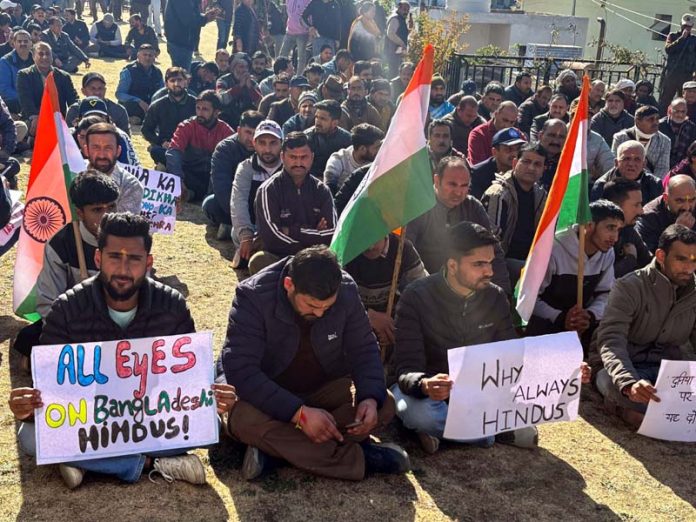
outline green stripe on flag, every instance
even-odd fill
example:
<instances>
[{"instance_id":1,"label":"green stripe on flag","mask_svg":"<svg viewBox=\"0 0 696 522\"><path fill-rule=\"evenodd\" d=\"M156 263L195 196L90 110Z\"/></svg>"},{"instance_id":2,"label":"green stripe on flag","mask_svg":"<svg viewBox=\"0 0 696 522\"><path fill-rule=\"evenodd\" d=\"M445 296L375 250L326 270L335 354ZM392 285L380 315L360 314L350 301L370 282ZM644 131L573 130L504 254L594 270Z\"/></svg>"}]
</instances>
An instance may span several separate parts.
<instances>
[{"instance_id":1,"label":"green stripe on flag","mask_svg":"<svg viewBox=\"0 0 696 522\"><path fill-rule=\"evenodd\" d=\"M431 209L435 204L435 199L430 162L426 149L423 148L372 181L344 212L347 212L340 227L335 234L331 246L342 265L347 264L376 242L391 232Z\"/></svg>"},{"instance_id":2,"label":"green stripe on flag","mask_svg":"<svg viewBox=\"0 0 696 522\"><path fill-rule=\"evenodd\" d=\"M556 231L559 232L575 224L586 224L591 222L591 216L589 206L589 176L587 170L583 170L579 174L570 176L565 194L562 202L556 227Z\"/></svg>"},{"instance_id":3,"label":"green stripe on flag","mask_svg":"<svg viewBox=\"0 0 696 522\"><path fill-rule=\"evenodd\" d=\"M35 284L27 296L20 304L17 308L15 312L16 316L22 317L33 322L37 319L33 316L37 316L40 320L40 316L36 313L36 303L37 291Z\"/></svg>"}]
</instances>

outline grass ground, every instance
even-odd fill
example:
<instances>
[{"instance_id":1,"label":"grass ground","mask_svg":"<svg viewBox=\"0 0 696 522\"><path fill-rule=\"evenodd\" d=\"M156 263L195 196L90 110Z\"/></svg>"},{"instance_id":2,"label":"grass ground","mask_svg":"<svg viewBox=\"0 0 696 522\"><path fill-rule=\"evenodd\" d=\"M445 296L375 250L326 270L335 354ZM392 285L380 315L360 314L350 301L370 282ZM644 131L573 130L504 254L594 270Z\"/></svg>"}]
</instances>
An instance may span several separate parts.
<instances>
[{"instance_id":1,"label":"grass ground","mask_svg":"<svg viewBox=\"0 0 696 522\"><path fill-rule=\"evenodd\" d=\"M409 435L395 427L384 436L400 441L410 453L414 470L405 476L370 478L358 484L315 478L291 469L282 469L259 482L245 483L240 475L241 449L229 443L210 451L196 451L208 465L208 486L198 487L182 483L154 485L144 477L138 484L126 486L109 479L89 477L77 491L66 491L55 466L39 467L19 452L15 442L16 425L7 407L0 409L0 520L86 521L91 520L213 521L226 519L250 521L339 520L371 521L442 520L645 520L696 521L696 446L655 441L635 435L622 422L604 416L596 393L585 389L578 422L541 426L539 449L531 451L499 446L486 450L445 445L437 455L426 457ZM215 230L207 226L199 208L188 205L180 216L174 236L156 236L154 252L157 275L186 294L198 330L213 330L216 353L220 350L237 277L230 267L231 244L215 241ZM10 388L29 384L28 376L21 374L10 348L10 340L25 323L13 315L11 305L12 276L15 256L14 250L0 259L0 397L7 397ZM112 97L122 64L93 59L93 69L105 74ZM200 49L209 60L213 55L216 29L211 24L203 32ZM133 141L143 162L151 164L144 141L136 130ZM26 186L30 160L25 160L20 181ZM169 62L165 52L158 63L163 69Z\"/></svg>"}]
</instances>

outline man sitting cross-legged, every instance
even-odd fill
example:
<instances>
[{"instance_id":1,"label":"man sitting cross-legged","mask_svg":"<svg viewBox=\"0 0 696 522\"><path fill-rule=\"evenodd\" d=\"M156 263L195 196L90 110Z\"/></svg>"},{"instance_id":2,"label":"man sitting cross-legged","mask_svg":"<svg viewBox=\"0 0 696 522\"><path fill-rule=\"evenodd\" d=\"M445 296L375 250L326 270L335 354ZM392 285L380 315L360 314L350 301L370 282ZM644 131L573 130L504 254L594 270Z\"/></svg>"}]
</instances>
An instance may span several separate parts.
<instances>
[{"instance_id":1,"label":"man sitting cross-legged","mask_svg":"<svg viewBox=\"0 0 696 522\"><path fill-rule=\"evenodd\" d=\"M151 253L152 239L149 233L149 223L144 218L127 213L106 214L100 224L97 250L94 259L99 271L97 275L84 281L58 297L47 316L40 341L44 345L82 342L107 341L189 333L195 331L194 323L184 298L174 289L150 279L146 274L152 268L153 260ZM68 488L73 489L81 484L86 471L95 472L114 476L125 482L136 482L147 468L160 473L168 480L182 480L196 484L206 483L205 470L197 456L187 453L184 448L147 455L139 454L101 458L60 465L61 474ZM16 420L21 421L18 436L20 445L25 452L34 456L36 449L33 421L34 409L43 407L40 390L32 388L11 389L9 405ZM234 387L224 384L214 384L218 413L228 412L235 403Z\"/></svg>"},{"instance_id":2,"label":"man sitting cross-legged","mask_svg":"<svg viewBox=\"0 0 696 522\"><path fill-rule=\"evenodd\" d=\"M230 313L227 334L222 354L222 364L227 382L236 386L240 399L229 418L230 432L248 446L241 474L248 480L258 477L267 469L268 456L286 460L293 466L318 475L349 480L361 480L370 472L401 473L409 469L408 455L396 445L370 443L369 435L377 428L389 422L393 415L393 398L387 392L377 343L354 281L341 268L334 254L323 245L305 249L266 268L238 286Z\"/></svg>"}]
</instances>

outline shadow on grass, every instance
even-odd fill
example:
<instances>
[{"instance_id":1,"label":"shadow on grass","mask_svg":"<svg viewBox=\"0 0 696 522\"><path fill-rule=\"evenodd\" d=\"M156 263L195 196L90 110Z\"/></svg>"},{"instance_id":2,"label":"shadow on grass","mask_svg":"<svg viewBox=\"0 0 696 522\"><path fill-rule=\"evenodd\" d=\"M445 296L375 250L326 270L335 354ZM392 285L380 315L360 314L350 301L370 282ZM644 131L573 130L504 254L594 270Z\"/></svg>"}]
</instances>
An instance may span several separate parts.
<instances>
[{"instance_id":1,"label":"shadow on grass","mask_svg":"<svg viewBox=\"0 0 696 522\"><path fill-rule=\"evenodd\" d=\"M161 276L160 278L159 274L155 274L154 278L161 283L173 288L182 294L186 299L189 295L188 285L180 280L177 275Z\"/></svg>"},{"instance_id":2,"label":"shadow on grass","mask_svg":"<svg viewBox=\"0 0 696 522\"><path fill-rule=\"evenodd\" d=\"M581 409L581 415L590 424L608 438L620 446L635 459L642 463L648 473L658 481L670 489L678 496L691 505L696 505L696 488L694 484L694 474L688 470L692 468L692 464L685 464L696 460L696 445L687 443L662 441L639 435L630 427L618 417L609 416L602 408L602 397L596 390L592 390L592 405Z\"/></svg>"},{"instance_id":3,"label":"shadow on grass","mask_svg":"<svg viewBox=\"0 0 696 522\"><path fill-rule=\"evenodd\" d=\"M240 471L246 447L227 438L216 447L209 450L209 461L219 481L228 487L235 505L237 519L244 521L286 522L316 519L327 520L376 521L374 522L413 520L415 516L415 504L418 498L408 475L376 475L359 482L343 481L317 477L288 466L271 471L255 481L244 481Z\"/></svg>"}]
</instances>

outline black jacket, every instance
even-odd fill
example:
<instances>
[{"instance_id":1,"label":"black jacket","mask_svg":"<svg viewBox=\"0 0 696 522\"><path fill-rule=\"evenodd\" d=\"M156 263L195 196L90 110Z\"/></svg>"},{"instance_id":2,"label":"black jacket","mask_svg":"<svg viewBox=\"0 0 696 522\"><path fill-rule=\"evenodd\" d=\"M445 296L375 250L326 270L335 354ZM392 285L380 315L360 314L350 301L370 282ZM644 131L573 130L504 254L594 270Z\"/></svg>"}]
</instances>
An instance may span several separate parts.
<instances>
[{"instance_id":1,"label":"black jacket","mask_svg":"<svg viewBox=\"0 0 696 522\"><path fill-rule=\"evenodd\" d=\"M167 41L171 43L193 51L201 29L207 22L206 17L200 12L200 0L175 0L167 2L164 17L164 29Z\"/></svg>"},{"instance_id":2,"label":"black jacket","mask_svg":"<svg viewBox=\"0 0 696 522\"><path fill-rule=\"evenodd\" d=\"M659 196L648 203L644 206L644 213L639 218L635 226L635 230L643 241L649 250L654 253L657 248L660 236L665 229L676 222L677 216L669 210L663 197ZM696 229L696 225L691 228Z\"/></svg>"},{"instance_id":3,"label":"black jacket","mask_svg":"<svg viewBox=\"0 0 696 522\"><path fill-rule=\"evenodd\" d=\"M660 196L663 192L662 180L644 170L637 181L641 185L642 201L644 206L654 199ZM605 184L620 176L616 166L596 180L591 190L590 197L590 201L595 201L602 198Z\"/></svg>"},{"instance_id":4,"label":"black jacket","mask_svg":"<svg viewBox=\"0 0 696 522\"><path fill-rule=\"evenodd\" d=\"M322 0L312 0L303 12L302 17L307 26L313 27L319 32L320 36L338 41L341 41L342 31L341 8L335 0L329 0L327 3Z\"/></svg>"},{"instance_id":5,"label":"black jacket","mask_svg":"<svg viewBox=\"0 0 696 522\"><path fill-rule=\"evenodd\" d=\"M44 82L41 74L35 64L25 69L19 70L17 78L17 89L23 118L27 119L32 116L38 116L44 89ZM67 107L78 101L78 95L72 82L70 75L54 67L52 70L58 94L59 108L64 117L66 113Z\"/></svg>"},{"instance_id":6,"label":"black jacket","mask_svg":"<svg viewBox=\"0 0 696 522\"><path fill-rule=\"evenodd\" d=\"M335 203L337 214L340 216L353 195L368 172L371 165L370 163L353 171L338 191L335 197Z\"/></svg>"},{"instance_id":7,"label":"black jacket","mask_svg":"<svg viewBox=\"0 0 696 522\"><path fill-rule=\"evenodd\" d=\"M194 323L184 297L176 290L146 277L139 292L138 309L133 320L124 330L111 319L103 295L102 282L95 276L82 282L58 297L46 317L40 340L41 344L49 345L70 342L106 341L181 334L195 331Z\"/></svg>"},{"instance_id":8,"label":"black jacket","mask_svg":"<svg viewBox=\"0 0 696 522\"><path fill-rule=\"evenodd\" d=\"M516 337L510 313L510 307L505 294L499 287L492 285L465 298L454 292L450 287L442 271L411 283L402 294L396 310L396 339L393 360L400 389L406 394L424 398L419 385L421 377L430 377L440 373L449 373L447 350L454 348L511 339Z\"/></svg>"},{"instance_id":9,"label":"black jacket","mask_svg":"<svg viewBox=\"0 0 696 522\"><path fill-rule=\"evenodd\" d=\"M635 270L642 268L650 263L652 256L646 245L633 226L625 226L620 230L618 242L614 246L615 261L614 266L615 278L617 279ZM624 254L624 245L631 244L635 246L636 250L636 257Z\"/></svg>"},{"instance_id":10,"label":"black jacket","mask_svg":"<svg viewBox=\"0 0 696 522\"><path fill-rule=\"evenodd\" d=\"M287 274L290 258L286 258L270 266L238 285L230 313L226 337L221 358L227 382L235 386L240 398L275 419L288 422L303 403L302 399L274 382L293 361L300 342L300 328L297 322L297 316L288 299L282 282ZM345 271L336 301L323 316L313 323L311 329L312 346L319 363L329 380L349 375L355 384L356 403L372 397L380 406L386 398L386 389L378 345L369 322L355 283Z\"/></svg>"},{"instance_id":11,"label":"black jacket","mask_svg":"<svg viewBox=\"0 0 696 522\"><path fill-rule=\"evenodd\" d=\"M532 96L523 102L518 108L517 128L529 136L534 118L548 111L548 108L542 107L538 104L534 96Z\"/></svg>"},{"instance_id":12,"label":"black jacket","mask_svg":"<svg viewBox=\"0 0 696 522\"><path fill-rule=\"evenodd\" d=\"M195 108L196 98L187 93L179 103L168 95L153 102L146 112L144 120L141 128L142 134L148 142L154 145L160 145L165 141L170 141L177 126L182 122L195 115Z\"/></svg>"},{"instance_id":13,"label":"black jacket","mask_svg":"<svg viewBox=\"0 0 696 522\"><path fill-rule=\"evenodd\" d=\"M307 137L314 155L314 160L310 172L314 176L323 180L324 171L329 158L334 153L341 149L351 146L351 136L349 132L339 127L337 127L335 132L331 135L321 134L316 131L315 127L311 127L305 131Z\"/></svg>"},{"instance_id":14,"label":"black jacket","mask_svg":"<svg viewBox=\"0 0 696 522\"><path fill-rule=\"evenodd\" d=\"M239 142L237 133L223 140L216 146L211 159L211 180L214 198L219 207L230 220L230 207L232 187L237 167L240 163L251 156L253 152L248 150Z\"/></svg>"}]
</instances>

